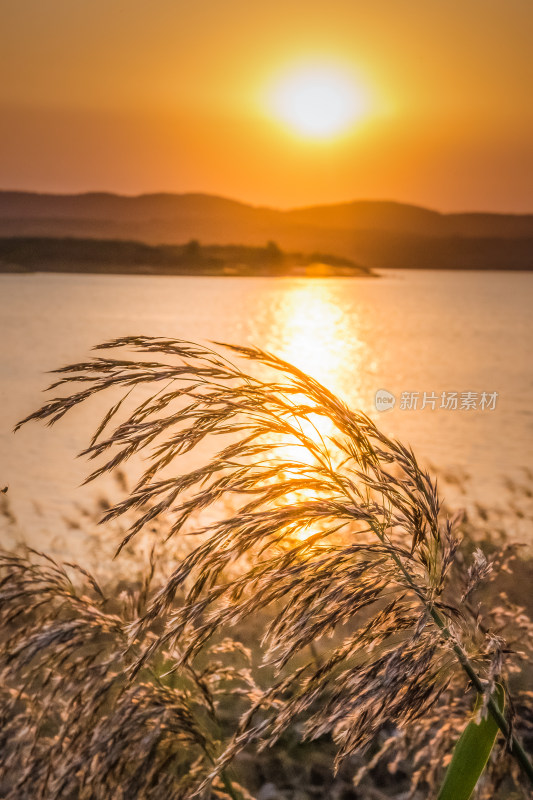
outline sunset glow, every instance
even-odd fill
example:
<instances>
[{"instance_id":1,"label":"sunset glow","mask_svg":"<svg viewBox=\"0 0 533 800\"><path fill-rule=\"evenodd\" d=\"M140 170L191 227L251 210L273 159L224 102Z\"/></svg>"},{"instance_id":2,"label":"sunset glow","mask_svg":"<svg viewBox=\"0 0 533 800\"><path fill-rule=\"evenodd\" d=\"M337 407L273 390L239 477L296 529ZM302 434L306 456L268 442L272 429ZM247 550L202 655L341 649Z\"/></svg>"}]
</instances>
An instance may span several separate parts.
<instances>
[{"instance_id":1,"label":"sunset glow","mask_svg":"<svg viewBox=\"0 0 533 800\"><path fill-rule=\"evenodd\" d=\"M281 79L274 89L271 102L274 113L291 128L307 137L318 138L329 138L347 129L364 114L366 104L362 94L346 74L337 69L320 66L303 68L293 72Z\"/></svg>"},{"instance_id":2,"label":"sunset glow","mask_svg":"<svg viewBox=\"0 0 533 800\"><path fill-rule=\"evenodd\" d=\"M0 109L0 628L1 800L75 798L278 800L440 798L450 800L524 798L533 779L533 640L533 493L531 360L533 288L533 0L499 2L326 0L202 1L18 0L2 3Z\"/></svg>"},{"instance_id":3,"label":"sunset glow","mask_svg":"<svg viewBox=\"0 0 533 800\"><path fill-rule=\"evenodd\" d=\"M279 209L369 199L389 199L446 211L529 211L533 169L533 116L530 98L532 3L511 0L506 4L431 3L414 0L386 5L339 0L321 4L272 2L182 3L160 0L153 6L134 0L126 5L111 3L11 2L1 32L4 81L0 84L0 167L3 188L58 192L109 191L124 194L201 192Z\"/></svg>"}]
</instances>

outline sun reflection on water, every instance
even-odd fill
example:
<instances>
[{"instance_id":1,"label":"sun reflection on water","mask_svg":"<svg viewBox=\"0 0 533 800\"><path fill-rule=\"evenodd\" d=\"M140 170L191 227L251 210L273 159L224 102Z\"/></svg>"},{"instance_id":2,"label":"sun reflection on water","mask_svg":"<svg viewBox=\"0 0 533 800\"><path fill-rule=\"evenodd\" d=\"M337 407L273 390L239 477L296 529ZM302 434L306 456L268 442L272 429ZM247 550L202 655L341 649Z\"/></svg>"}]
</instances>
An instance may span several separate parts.
<instances>
[{"instance_id":1,"label":"sun reflection on water","mask_svg":"<svg viewBox=\"0 0 533 800\"><path fill-rule=\"evenodd\" d=\"M360 373L366 347L357 336L358 322L357 318L346 319L346 314L327 281L315 280L295 284L285 293L276 311L276 326L272 326L272 337L267 347L317 380L339 396L357 402L360 389L353 381L354 374ZM333 450L328 438L335 434L334 425L329 417L313 413L308 420L299 423L302 432L317 445L321 445ZM283 458L309 467L317 463L314 454L295 439L291 442L287 442L278 453ZM307 489L285 497L285 503L297 500L315 499L315 494ZM318 531L315 525L299 531L298 538L303 541ZM346 386L347 366L350 362L350 386Z\"/></svg>"},{"instance_id":2,"label":"sun reflection on water","mask_svg":"<svg viewBox=\"0 0 533 800\"><path fill-rule=\"evenodd\" d=\"M335 302L330 291L323 281L317 280L298 284L285 294L277 315L276 345L281 347L281 355L304 371L332 389L338 382L338 377L344 357L343 343L346 332L342 310Z\"/></svg>"}]
</instances>

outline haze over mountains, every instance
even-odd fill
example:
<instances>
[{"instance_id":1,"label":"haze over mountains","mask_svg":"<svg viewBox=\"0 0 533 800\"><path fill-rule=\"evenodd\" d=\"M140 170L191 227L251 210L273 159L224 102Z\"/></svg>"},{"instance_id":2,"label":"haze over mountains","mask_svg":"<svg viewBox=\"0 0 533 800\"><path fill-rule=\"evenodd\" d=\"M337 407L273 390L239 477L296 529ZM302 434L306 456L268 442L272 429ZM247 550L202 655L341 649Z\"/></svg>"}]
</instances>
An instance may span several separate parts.
<instances>
[{"instance_id":1,"label":"haze over mountains","mask_svg":"<svg viewBox=\"0 0 533 800\"><path fill-rule=\"evenodd\" d=\"M268 241L274 241L284 250L330 252L372 268L396 267L476 269L533 269L533 214L460 213L444 214L420 207L387 201L363 201L295 209L286 211L252 206L232 200L204 194L149 194L133 197L104 193L60 195L5 191L0 193L0 236L71 237L133 240L151 244L182 244L195 238L204 244L237 244L262 246Z\"/></svg>"}]
</instances>

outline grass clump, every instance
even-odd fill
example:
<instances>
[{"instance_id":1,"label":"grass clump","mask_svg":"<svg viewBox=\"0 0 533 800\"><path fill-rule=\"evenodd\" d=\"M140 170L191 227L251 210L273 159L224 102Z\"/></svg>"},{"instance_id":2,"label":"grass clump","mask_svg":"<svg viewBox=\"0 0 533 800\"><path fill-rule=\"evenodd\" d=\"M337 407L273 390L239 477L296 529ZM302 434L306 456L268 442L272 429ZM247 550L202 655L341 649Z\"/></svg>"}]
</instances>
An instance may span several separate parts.
<instances>
[{"instance_id":1,"label":"grass clump","mask_svg":"<svg viewBox=\"0 0 533 800\"><path fill-rule=\"evenodd\" d=\"M477 550L466 573L457 568L458 541L453 521L443 516L436 485L408 447L384 435L366 415L353 411L318 382L286 362L256 348L226 347L238 364L208 348L180 340L129 336L100 345L99 352L127 348L144 354L142 359L98 357L60 370L52 389L68 387L71 392L50 400L27 419L55 423L81 402L106 389L120 392L83 455L104 460L87 480L115 470L140 453L147 462L133 490L104 513L103 522L134 516L118 550L164 518L167 538L189 536L190 550L154 585L150 577L119 608L86 572L82 595L61 565L5 556L3 665L6 677L7 750L0 760L4 775L21 759L28 765L17 785L40 796L108 797L113 785L127 797L245 796L227 770L244 749L274 747L296 728L306 741L334 740L337 764L370 748L371 754L355 777L357 782L383 759L411 759L411 789L435 792L452 745L474 700L464 692L468 686L483 697L479 714L492 714L524 773L532 774L527 754L494 700L495 686L506 683L513 662L501 632L512 614L502 606L487 626L470 599L493 565ZM256 636L264 667L257 671L237 633L251 621L262 622ZM257 377L254 365L268 371L268 379ZM523 647L532 644L530 627Z\"/></svg>"}]
</instances>

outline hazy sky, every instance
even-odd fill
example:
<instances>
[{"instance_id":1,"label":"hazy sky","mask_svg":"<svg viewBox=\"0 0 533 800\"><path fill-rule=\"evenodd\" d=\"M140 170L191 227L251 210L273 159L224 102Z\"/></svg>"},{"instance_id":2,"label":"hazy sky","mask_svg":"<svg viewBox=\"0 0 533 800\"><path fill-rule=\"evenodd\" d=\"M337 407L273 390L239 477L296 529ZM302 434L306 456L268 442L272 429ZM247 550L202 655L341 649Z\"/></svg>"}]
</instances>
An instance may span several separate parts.
<instances>
[{"instance_id":1,"label":"hazy sky","mask_svg":"<svg viewBox=\"0 0 533 800\"><path fill-rule=\"evenodd\" d=\"M65 192L103 189L127 193L154 191L203 191L281 207L362 198L386 198L423 204L444 210L533 211L533 0L229 0L0 0L0 187ZM340 136L319 140L306 138L275 118L266 99L271 86L293 70L320 64L340 69L367 97L365 114Z\"/></svg>"}]
</instances>

